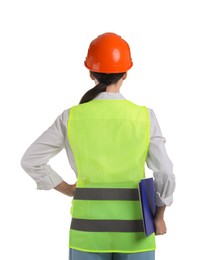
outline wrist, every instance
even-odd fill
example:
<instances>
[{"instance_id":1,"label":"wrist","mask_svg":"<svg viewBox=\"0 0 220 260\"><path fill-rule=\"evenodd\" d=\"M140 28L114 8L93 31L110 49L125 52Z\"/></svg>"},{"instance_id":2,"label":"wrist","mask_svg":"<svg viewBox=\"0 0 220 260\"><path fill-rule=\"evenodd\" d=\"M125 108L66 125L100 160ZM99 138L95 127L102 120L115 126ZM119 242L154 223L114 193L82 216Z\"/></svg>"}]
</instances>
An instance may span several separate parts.
<instances>
[{"instance_id":1,"label":"wrist","mask_svg":"<svg viewBox=\"0 0 220 260\"><path fill-rule=\"evenodd\" d=\"M160 207L156 207L155 218L158 219L163 219L164 218L164 214L165 212L166 206L162 206Z\"/></svg>"}]
</instances>

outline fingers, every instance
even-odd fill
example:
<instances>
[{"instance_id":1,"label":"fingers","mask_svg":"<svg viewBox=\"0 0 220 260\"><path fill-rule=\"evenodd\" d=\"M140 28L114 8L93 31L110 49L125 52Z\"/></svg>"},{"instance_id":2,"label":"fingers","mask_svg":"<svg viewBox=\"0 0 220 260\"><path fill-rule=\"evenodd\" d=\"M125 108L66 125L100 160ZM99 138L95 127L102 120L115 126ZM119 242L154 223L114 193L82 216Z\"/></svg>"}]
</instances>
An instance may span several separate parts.
<instances>
[{"instance_id":1,"label":"fingers","mask_svg":"<svg viewBox=\"0 0 220 260\"><path fill-rule=\"evenodd\" d=\"M156 231L155 235L157 236L160 235L164 235L168 232L166 230L164 231Z\"/></svg>"}]
</instances>

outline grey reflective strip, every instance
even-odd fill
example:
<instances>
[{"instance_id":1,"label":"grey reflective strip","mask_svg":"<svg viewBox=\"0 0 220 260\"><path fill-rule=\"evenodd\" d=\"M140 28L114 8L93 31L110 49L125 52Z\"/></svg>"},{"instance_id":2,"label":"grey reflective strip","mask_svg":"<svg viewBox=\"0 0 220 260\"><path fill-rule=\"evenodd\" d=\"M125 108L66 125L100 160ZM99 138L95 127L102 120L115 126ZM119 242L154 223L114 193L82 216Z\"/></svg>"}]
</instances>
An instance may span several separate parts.
<instances>
[{"instance_id":1,"label":"grey reflective strip","mask_svg":"<svg viewBox=\"0 0 220 260\"><path fill-rule=\"evenodd\" d=\"M81 200L126 200L135 201L139 200L139 196L138 189L120 188L77 188L75 194L74 199Z\"/></svg>"},{"instance_id":2,"label":"grey reflective strip","mask_svg":"<svg viewBox=\"0 0 220 260\"><path fill-rule=\"evenodd\" d=\"M94 220L80 219L72 218L71 227L71 229L75 230L93 232L144 232L143 224L143 220Z\"/></svg>"}]
</instances>

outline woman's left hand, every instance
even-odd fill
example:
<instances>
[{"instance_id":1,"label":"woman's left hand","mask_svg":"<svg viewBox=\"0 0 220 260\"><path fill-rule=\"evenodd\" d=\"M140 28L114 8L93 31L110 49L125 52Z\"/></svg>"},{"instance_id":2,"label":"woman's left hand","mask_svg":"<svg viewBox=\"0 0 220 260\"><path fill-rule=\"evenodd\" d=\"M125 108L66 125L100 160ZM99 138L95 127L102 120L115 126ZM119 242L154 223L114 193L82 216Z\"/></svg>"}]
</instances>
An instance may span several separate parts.
<instances>
[{"instance_id":1,"label":"woman's left hand","mask_svg":"<svg viewBox=\"0 0 220 260\"><path fill-rule=\"evenodd\" d=\"M62 182L54 188L56 190L68 196L73 197L75 193L76 186L76 182L75 184L69 184L64 181Z\"/></svg>"}]
</instances>

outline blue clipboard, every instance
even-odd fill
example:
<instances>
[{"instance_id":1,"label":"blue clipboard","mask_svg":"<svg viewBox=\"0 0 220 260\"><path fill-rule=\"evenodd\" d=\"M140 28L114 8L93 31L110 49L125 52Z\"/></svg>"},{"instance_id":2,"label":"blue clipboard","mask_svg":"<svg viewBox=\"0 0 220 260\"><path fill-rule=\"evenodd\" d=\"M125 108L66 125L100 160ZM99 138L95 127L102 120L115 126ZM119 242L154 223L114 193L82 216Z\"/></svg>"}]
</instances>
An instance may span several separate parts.
<instances>
[{"instance_id":1,"label":"blue clipboard","mask_svg":"<svg viewBox=\"0 0 220 260\"><path fill-rule=\"evenodd\" d=\"M146 236L148 236L155 232L154 217L156 209L155 200L155 190L154 185L153 178L146 178L148 179L143 179L139 182L139 186L138 187L142 213L144 229Z\"/></svg>"}]
</instances>

